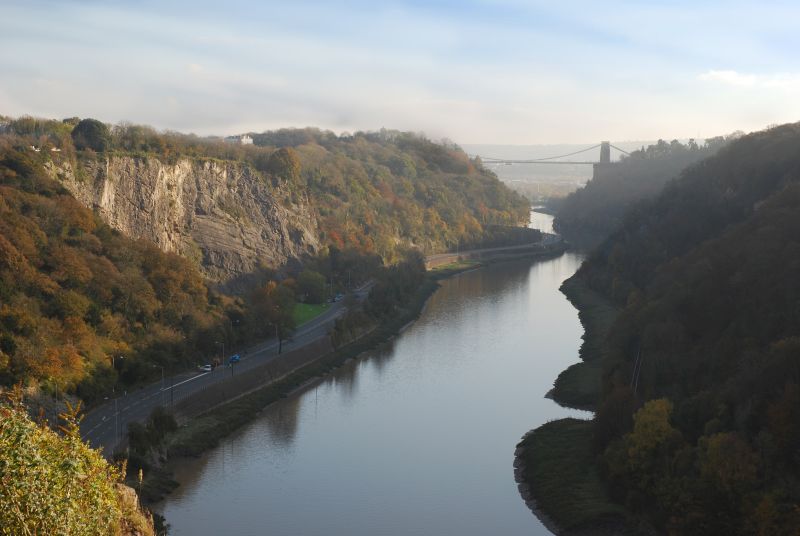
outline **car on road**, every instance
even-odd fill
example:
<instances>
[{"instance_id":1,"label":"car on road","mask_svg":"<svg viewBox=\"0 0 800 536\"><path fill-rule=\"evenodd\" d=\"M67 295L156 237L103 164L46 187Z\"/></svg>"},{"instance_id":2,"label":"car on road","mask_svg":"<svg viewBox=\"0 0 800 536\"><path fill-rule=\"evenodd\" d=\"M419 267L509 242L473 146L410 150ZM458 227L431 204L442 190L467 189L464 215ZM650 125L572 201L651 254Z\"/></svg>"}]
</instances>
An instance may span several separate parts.
<instances>
[{"instance_id":1,"label":"car on road","mask_svg":"<svg viewBox=\"0 0 800 536\"><path fill-rule=\"evenodd\" d=\"M200 365L198 366L198 370L201 372L211 372L212 370L212 365L208 364L204 364L206 365Z\"/></svg>"},{"instance_id":2,"label":"car on road","mask_svg":"<svg viewBox=\"0 0 800 536\"><path fill-rule=\"evenodd\" d=\"M342 300L344 297L344 295L340 293L338 293L333 299L334 302L338 302Z\"/></svg>"},{"instance_id":3,"label":"car on road","mask_svg":"<svg viewBox=\"0 0 800 536\"><path fill-rule=\"evenodd\" d=\"M239 354L235 354L229 357L229 364L232 364L240 362L241 358Z\"/></svg>"}]
</instances>

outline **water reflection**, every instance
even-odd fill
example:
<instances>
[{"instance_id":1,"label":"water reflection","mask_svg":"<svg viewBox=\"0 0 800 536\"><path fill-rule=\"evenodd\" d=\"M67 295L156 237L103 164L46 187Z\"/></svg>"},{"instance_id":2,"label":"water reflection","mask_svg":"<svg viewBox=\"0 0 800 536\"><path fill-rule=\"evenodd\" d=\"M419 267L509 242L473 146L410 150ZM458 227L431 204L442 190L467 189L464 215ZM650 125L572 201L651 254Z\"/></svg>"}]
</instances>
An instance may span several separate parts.
<instances>
[{"instance_id":1,"label":"water reflection","mask_svg":"<svg viewBox=\"0 0 800 536\"><path fill-rule=\"evenodd\" d=\"M265 426L266 435L269 439L270 443L285 449L291 449L297 430L300 410L303 398L299 397L290 397L276 402L265 414L260 420Z\"/></svg>"},{"instance_id":2,"label":"water reflection","mask_svg":"<svg viewBox=\"0 0 800 536\"><path fill-rule=\"evenodd\" d=\"M358 389L358 368L356 364L351 362L343 366L335 373L327 379L327 383L339 388L338 390L343 402L350 403L356 397Z\"/></svg>"},{"instance_id":3,"label":"water reflection","mask_svg":"<svg viewBox=\"0 0 800 536\"><path fill-rule=\"evenodd\" d=\"M420 319L392 342L366 358L355 360L299 395L267 408L254 423L226 440L219 448L182 466L179 476L182 485L162 507L174 534L373 535L423 535L548 534L519 498L512 472L513 449L521 434L531 427L570 413L544 398L558 372L575 361L582 331L575 312L557 288L580 264L581 256L568 254L556 259L533 263L524 261L496 265L448 279L432 297Z\"/></svg>"}]
</instances>

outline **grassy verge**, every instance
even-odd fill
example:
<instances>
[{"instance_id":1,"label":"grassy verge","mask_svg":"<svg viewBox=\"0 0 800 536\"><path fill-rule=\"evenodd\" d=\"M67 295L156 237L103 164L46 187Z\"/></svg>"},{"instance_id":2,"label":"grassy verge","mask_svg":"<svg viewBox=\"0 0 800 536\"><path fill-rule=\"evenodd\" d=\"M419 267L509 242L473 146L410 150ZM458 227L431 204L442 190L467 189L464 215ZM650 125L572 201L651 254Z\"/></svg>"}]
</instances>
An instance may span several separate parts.
<instances>
[{"instance_id":1,"label":"grassy verge","mask_svg":"<svg viewBox=\"0 0 800 536\"><path fill-rule=\"evenodd\" d=\"M429 270L430 274L438 278L445 277L463 271L481 266L480 261L470 260L462 260L436 267Z\"/></svg>"},{"instance_id":2,"label":"grassy verge","mask_svg":"<svg viewBox=\"0 0 800 536\"><path fill-rule=\"evenodd\" d=\"M295 326L299 326L317 317L329 309L330 304L326 303L320 304L315 304L297 303L293 311L293 315Z\"/></svg>"},{"instance_id":3,"label":"grassy verge","mask_svg":"<svg viewBox=\"0 0 800 536\"><path fill-rule=\"evenodd\" d=\"M591 449L592 422L569 418L546 423L527 435L519 445L518 458L524 463L521 467L523 477L528 486L536 508L545 514L556 526L559 534L579 534L583 528L592 528L592 534L605 534L610 528L624 525L625 512L622 507L611 501L597 472L595 456Z\"/></svg>"},{"instance_id":4,"label":"grassy verge","mask_svg":"<svg viewBox=\"0 0 800 536\"><path fill-rule=\"evenodd\" d=\"M583 409L593 410L601 395L601 388L605 337L619 313L619 309L608 300L590 289L580 280L573 277L563 283L561 289L568 299L579 311L579 318L584 328L583 342L580 349L581 362L574 364L562 372L556 380L551 395L556 402L565 406Z\"/></svg>"}]
</instances>

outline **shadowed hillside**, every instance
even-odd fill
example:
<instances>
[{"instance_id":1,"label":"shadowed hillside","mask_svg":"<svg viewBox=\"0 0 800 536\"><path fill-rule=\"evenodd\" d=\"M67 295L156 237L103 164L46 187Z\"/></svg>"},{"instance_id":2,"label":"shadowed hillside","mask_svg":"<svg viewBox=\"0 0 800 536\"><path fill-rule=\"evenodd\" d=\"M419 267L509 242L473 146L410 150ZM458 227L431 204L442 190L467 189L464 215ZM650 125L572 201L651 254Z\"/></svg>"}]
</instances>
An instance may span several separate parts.
<instances>
[{"instance_id":1,"label":"shadowed hillside","mask_svg":"<svg viewBox=\"0 0 800 536\"><path fill-rule=\"evenodd\" d=\"M795 534L800 527L800 442L800 288L797 277L800 261L800 125L792 124L749 135L727 146L716 155L692 167L655 199L638 204L615 234L587 261L574 278L625 307L606 339L603 400L596 418L595 439L610 490L616 499L666 531L684 534Z\"/></svg>"}]
</instances>

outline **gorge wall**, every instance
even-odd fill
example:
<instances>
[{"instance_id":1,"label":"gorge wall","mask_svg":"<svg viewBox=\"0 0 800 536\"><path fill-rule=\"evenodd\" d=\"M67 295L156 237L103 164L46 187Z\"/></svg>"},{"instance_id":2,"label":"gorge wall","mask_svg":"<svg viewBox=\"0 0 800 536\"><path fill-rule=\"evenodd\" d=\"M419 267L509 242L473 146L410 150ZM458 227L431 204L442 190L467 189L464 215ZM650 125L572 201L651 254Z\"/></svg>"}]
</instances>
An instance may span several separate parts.
<instances>
[{"instance_id":1,"label":"gorge wall","mask_svg":"<svg viewBox=\"0 0 800 536\"><path fill-rule=\"evenodd\" d=\"M112 156L105 158L81 159L80 163L66 162L49 164L48 171L58 180L84 205L94 210L110 226L130 237L149 240L165 251L177 253L196 261L209 279L221 283L226 283L252 272L260 265L278 266L319 249L316 216L306 200L291 202L287 191L268 183L260 174L245 164L207 159L180 158L173 165L152 157L126 156Z\"/></svg>"}]
</instances>

